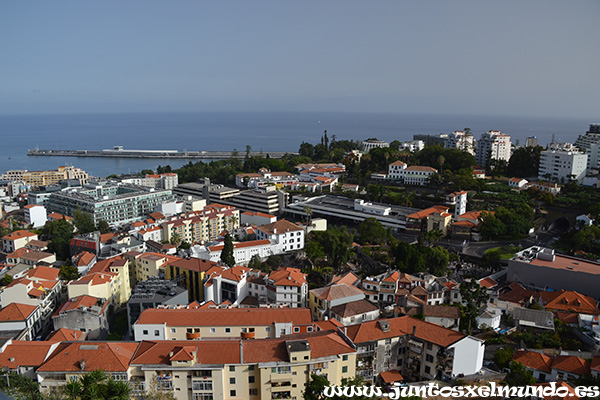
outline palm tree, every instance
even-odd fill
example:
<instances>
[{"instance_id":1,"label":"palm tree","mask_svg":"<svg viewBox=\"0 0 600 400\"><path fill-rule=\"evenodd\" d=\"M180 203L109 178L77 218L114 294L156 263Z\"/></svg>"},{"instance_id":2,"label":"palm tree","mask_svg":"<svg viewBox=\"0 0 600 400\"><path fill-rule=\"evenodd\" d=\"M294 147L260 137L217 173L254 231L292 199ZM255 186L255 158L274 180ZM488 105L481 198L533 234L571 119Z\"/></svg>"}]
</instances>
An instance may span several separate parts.
<instances>
[{"instance_id":1,"label":"palm tree","mask_svg":"<svg viewBox=\"0 0 600 400\"><path fill-rule=\"evenodd\" d=\"M312 220L313 211L311 207L307 205L305 205L303 210L307 217L307 227L311 224Z\"/></svg>"},{"instance_id":2,"label":"palm tree","mask_svg":"<svg viewBox=\"0 0 600 400\"><path fill-rule=\"evenodd\" d=\"M76 378L72 377L71 378L68 383L64 386L64 391L66 395L68 400L76 400L80 399L81 391L82 393L82 388L80 383Z\"/></svg>"},{"instance_id":3,"label":"palm tree","mask_svg":"<svg viewBox=\"0 0 600 400\"><path fill-rule=\"evenodd\" d=\"M443 169L443 165L445 162L445 157L442 155L440 155L437 160L439 165L440 165L440 173L442 173Z\"/></svg>"}]
</instances>

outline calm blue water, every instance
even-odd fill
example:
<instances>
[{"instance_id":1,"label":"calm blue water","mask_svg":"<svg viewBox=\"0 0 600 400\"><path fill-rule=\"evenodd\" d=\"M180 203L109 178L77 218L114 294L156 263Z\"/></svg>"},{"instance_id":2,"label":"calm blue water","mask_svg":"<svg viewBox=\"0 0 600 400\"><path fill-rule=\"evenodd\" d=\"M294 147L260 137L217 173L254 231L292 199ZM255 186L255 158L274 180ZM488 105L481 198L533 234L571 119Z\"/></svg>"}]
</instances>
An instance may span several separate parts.
<instances>
[{"instance_id":1,"label":"calm blue water","mask_svg":"<svg viewBox=\"0 0 600 400\"><path fill-rule=\"evenodd\" d=\"M432 115L365 113L329 113L307 112L253 113L213 113L176 113L0 116L0 172L13 169L43 170L67 164L82 168L95 177L132 172L168 164L176 168L189 161L58 157L27 157L26 151L37 147L41 149L80 149L99 150L121 145L128 149L202 150L236 150L243 152L248 144L253 150L274 151L297 151L302 141L317 143L326 128L330 138L359 140L374 137L384 140L410 140L415 133L432 134L445 133L470 127L476 139L486 130L500 130L523 142L527 136L537 136L541 144L548 143L554 133L558 141L573 141L587 130L592 120L574 119L485 116Z\"/></svg>"}]
</instances>

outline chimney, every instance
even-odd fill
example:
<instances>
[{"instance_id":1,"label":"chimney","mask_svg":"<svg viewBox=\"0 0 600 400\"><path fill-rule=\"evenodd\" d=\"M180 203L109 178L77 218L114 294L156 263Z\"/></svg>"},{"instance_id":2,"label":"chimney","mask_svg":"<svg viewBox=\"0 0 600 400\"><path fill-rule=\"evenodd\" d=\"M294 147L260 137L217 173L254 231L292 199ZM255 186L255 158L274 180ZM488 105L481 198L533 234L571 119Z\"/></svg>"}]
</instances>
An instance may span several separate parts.
<instances>
[{"instance_id":1,"label":"chimney","mask_svg":"<svg viewBox=\"0 0 600 400\"><path fill-rule=\"evenodd\" d=\"M79 364L81 371L84 371L85 369L85 359L82 359Z\"/></svg>"}]
</instances>

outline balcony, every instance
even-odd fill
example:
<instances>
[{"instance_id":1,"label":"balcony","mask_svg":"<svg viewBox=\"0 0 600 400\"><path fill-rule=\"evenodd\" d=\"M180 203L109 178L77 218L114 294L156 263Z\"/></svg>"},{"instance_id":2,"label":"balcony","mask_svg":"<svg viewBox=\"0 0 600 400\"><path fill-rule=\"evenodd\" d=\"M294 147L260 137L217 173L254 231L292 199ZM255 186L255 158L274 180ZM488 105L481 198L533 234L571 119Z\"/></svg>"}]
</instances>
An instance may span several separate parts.
<instances>
[{"instance_id":1,"label":"balcony","mask_svg":"<svg viewBox=\"0 0 600 400\"><path fill-rule=\"evenodd\" d=\"M195 332L197 333L186 333L186 338L189 340L194 340L202 338L201 337L201 333L199 332Z\"/></svg>"},{"instance_id":2,"label":"balcony","mask_svg":"<svg viewBox=\"0 0 600 400\"><path fill-rule=\"evenodd\" d=\"M241 338L244 339L254 339L255 337L255 332L241 332Z\"/></svg>"},{"instance_id":3,"label":"balcony","mask_svg":"<svg viewBox=\"0 0 600 400\"><path fill-rule=\"evenodd\" d=\"M275 400L286 399L291 399L291 392L289 391L285 392L283 392L273 393L271 399Z\"/></svg>"},{"instance_id":4,"label":"balcony","mask_svg":"<svg viewBox=\"0 0 600 400\"><path fill-rule=\"evenodd\" d=\"M273 389L277 388L281 388L290 387L291 385L291 381L281 381L273 382L273 380L271 386Z\"/></svg>"}]
</instances>

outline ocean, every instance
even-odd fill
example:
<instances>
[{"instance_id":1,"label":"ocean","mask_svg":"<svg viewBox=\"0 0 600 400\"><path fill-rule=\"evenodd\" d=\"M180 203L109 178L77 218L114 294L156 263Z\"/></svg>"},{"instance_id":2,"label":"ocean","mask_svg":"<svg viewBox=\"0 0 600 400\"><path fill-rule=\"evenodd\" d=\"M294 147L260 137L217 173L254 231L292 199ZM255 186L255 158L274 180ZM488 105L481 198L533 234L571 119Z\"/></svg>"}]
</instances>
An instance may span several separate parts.
<instances>
[{"instance_id":1,"label":"ocean","mask_svg":"<svg viewBox=\"0 0 600 400\"><path fill-rule=\"evenodd\" d=\"M429 134L448 133L469 127L477 140L484 131L498 130L511 135L513 141L518 140L523 144L527 136L537 136L541 145L549 144L553 134L558 142L574 142L577 136L586 132L592 120L568 118L548 118L374 113L289 112L200 112L196 113L154 113L0 116L0 173L13 169L43 170L56 168L61 165L73 165L83 169L92 176L103 177L113 174L132 173L168 164L177 169L190 160L161 160L59 157L27 157L27 149L103 150L119 145L126 149L153 150L234 150L244 153L247 145L256 151L297 151L302 141L317 144L326 129L330 138L361 140L373 137L383 140L412 140L413 134Z\"/></svg>"}]
</instances>

